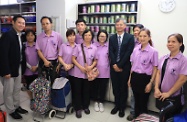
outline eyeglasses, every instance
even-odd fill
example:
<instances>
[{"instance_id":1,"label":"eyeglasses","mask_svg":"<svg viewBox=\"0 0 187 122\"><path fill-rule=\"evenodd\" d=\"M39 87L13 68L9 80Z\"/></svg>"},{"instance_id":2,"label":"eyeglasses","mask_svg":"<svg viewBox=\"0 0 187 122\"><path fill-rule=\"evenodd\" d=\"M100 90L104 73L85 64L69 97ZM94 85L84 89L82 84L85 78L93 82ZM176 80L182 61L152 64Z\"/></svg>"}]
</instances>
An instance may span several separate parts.
<instances>
[{"instance_id":1,"label":"eyeglasses","mask_svg":"<svg viewBox=\"0 0 187 122\"><path fill-rule=\"evenodd\" d=\"M105 36L98 36L101 38L107 37Z\"/></svg>"}]
</instances>

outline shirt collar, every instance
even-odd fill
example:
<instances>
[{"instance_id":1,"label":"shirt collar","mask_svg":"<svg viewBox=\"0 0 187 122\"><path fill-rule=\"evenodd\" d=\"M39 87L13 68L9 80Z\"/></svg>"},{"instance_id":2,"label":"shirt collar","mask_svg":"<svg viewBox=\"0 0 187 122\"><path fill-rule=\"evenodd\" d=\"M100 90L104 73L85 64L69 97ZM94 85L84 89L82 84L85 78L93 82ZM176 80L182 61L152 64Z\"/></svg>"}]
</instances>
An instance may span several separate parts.
<instances>
[{"instance_id":1,"label":"shirt collar","mask_svg":"<svg viewBox=\"0 0 187 122\"><path fill-rule=\"evenodd\" d=\"M95 42L97 47L102 46L102 44L101 46L99 42ZM108 42L105 42L103 46L107 47L108 46Z\"/></svg>"},{"instance_id":2,"label":"shirt collar","mask_svg":"<svg viewBox=\"0 0 187 122\"><path fill-rule=\"evenodd\" d=\"M25 45L27 47L31 47L35 46L35 41L32 46L29 45L27 41Z\"/></svg>"},{"instance_id":3,"label":"shirt collar","mask_svg":"<svg viewBox=\"0 0 187 122\"><path fill-rule=\"evenodd\" d=\"M67 40L66 45L69 46L70 46L69 42Z\"/></svg>"},{"instance_id":4,"label":"shirt collar","mask_svg":"<svg viewBox=\"0 0 187 122\"><path fill-rule=\"evenodd\" d=\"M178 59L179 60L182 56L183 58L183 56L182 52L180 52L174 57L170 59ZM167 54L166 56L166 60L168 58L170 58L170 54Z\"/></svg>"},{"instance_id":5,"label":"shirt collar","mask_svg":"<svg viewBox=\"0 0 187 122\"><path fill-rule=\"evenodd\" d=\"M22 33L20 32L21 33L17 32L16 32L18 36L20 36L21 38Z\"/></svg>"},{"instance_id":6,"label":"shirt collar","mask_svg":"<svg viewBox=\"0 0 187 122\"><path fill-rule=\"evenodd\" d=\"M150 48L151 47L149 43L148 43L146 47L145 46L144 50L141 51L147 51L148 52ZM141 50L141 45L142 44L138 45L139 50Z\"/></svg>"},{"instance_id":7,"label":"shirt collar","mask_svg":"<svg viewBox=\"0 0 187 122\"><path fill-rule=\"evenodd\" d=\"M67 40L66 45L69 46L70 46L70 44ZM74 47L76 47L76 45L78 44L74 43Z\"/></svg>"},{"instance_id":8,"label":"shirt collar","mask_svg":"<svg viewBox=\"0 0 187 122\"><path fill-rule=\"evenodd\" d=\"M89 47L86 47L86 46L83 42L83 46L87 48L90 49L94 48L93 47L93 45L91 43Z\"/></svg>"},{"instance_id":9,"label":"shirt collar","mask_svg":"<svg viewBox=\"0 0 187 122\"><path fill-rule=\"evenodd\" d=\"M137 38L134 38L135 42L135 43L140 44L140 43Z\"/></svg>"},{"instance_id":10,"label":"shirt collar","mask_svg":"<svg viewBox=\"0 0 187 122\"><path fill-rule=\"evenodd\" d=\"M121 41L123 39L124 33L120 34L122 35L117 34L117 37L121 36Z\"/></svg>"},{"instance_id":11,"label":"shirt collar","mask_svg":"<svg viewBox=\"0 0 187 122\"><path fill-rule=\"evenodd\" d=\"M75 35L77 36L75 37L82 38L82 34L81 36L79 33Z\"/></svg>"},{"instance_id":12,"label":"shirt collar","mask_svg":"<svg viewBox=\"0 0 187 122\"><path fill-rule=\"evenodd\" d=\"M17 35L20 36L22 36L20 35L22 34L17 32Z\"/></svg>"},{"instance_id":13,"label":"shirt collar","mask_svg":"<svg viewBox=\"0 0 187 122\"><path fill-rule=\"evenodd\" d=\"M52 30L50 37L54 37L55 36L55 32L53 31ZM43 37L48 37L44 31L43 33Z\"/></svg>"},{"instance_id":14,"label":"shirt collar","mask_svg":"<svg viewBox=\"0 0 187 122\"><path fill-rule=\"evenodd\" d=\"M11 31L17 35L20 36L22 35L22 32L18 32L12 27L10 31Z\"/></svg>"}]
</instances>

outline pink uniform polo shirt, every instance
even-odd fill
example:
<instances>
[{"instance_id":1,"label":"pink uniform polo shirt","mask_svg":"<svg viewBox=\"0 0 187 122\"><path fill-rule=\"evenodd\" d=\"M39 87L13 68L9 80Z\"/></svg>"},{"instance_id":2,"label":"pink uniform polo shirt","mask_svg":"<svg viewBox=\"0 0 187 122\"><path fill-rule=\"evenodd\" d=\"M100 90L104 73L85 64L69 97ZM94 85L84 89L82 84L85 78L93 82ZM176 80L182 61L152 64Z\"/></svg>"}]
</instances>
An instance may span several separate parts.
<instances>
[{"instance_id":1,"label":"pink uniform polo shirt","mask_svg":"<svg viewBox=\"0 0 187 122\"><path fill-rule=\"evenodd\" d=\"M94 59L97 59L96 54L97 48L96 46L92 44L88 47L87 47L83 44L86 57L87 64L90 65L92 64ZM79 44L74 48L73 53L72 55L75 56L77 61L80 65L85 66L84 59L83 60L83 55L81 47L81 44ZM72 74L74 77L86 79L87 78L85 73L81 72L81 71L77 66L73 66L75 67L71 70L74 70L71 72L73 72Z\"/></svg>"},{"instance_id":2,"label":"pink uniform polo shirt","mask_svg":"<svg viewBox=\"0 0 187 122\"><path fill-rule=\"evenodd\" d=\"M154 66L158 66L158 53L153 47L148 44L144 50L141 50L141 44L139 45L134 49L132 54L131 55L130 62L131 60L132 66L131 71L142 74L144 73L148 75L152 75L153 69Z\"/></svg>"},{"instance_id":3,"label":"pink uniform polo shirt","mask_svg":"<svg viewBox=\"0 0 187 122\"><path fill-rule=\"evenodd\" d=\"M59 56L61 56L65 63L68 64L72 64L72 56L73 50L76 46L76 45L75 43L74 47L71 47L69 43L69 42L66 43L61 45L59 52ZM68 72L69 75L72 75L72 70L71 68Z\"/></svg>"},{"instance_id":4,"label":"pink uniform polo shirt","mask_svg":"<svg viewBox=\"0 0 187 122\"><path fill-rule=\"evenodd\" d=\"M58 55L58 50L60 47L63 41L62 42L62 38L60 34L54 31L51 32L53 33L49 36L48 36L43 32L37 36L36 44L36 48L37 50L41 50L41 51L46 59L49 60L53 60L57 59Z\"/></svg>"},{"instance_id":5,"label":"pink uniform polo shirt","mask_svg":"<svg viewBox=\"0 0 187 122\"><path fill-rule=\"evenodd\" d=\"M97 49L97 54L96 54L98 59L97 62L97 67L99 71L99 75L98 78L110 78L110 66L109 59L108 42L106 42L103 46L101 45L97 42L95 42L94 45L96 45Z\"/></svg>"}]
</instances>

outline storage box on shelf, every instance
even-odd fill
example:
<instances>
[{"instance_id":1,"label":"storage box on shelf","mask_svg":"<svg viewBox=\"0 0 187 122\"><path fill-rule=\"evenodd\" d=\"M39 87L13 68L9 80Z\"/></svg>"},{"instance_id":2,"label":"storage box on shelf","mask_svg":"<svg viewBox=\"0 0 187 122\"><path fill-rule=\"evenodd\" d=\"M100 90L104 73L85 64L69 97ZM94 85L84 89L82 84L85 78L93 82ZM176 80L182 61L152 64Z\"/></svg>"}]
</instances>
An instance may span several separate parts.
<instances>
[{"instance_id":1,"label":"storage box on shelf","mask_svg":"<svg viewBox=\"0 0 187 122\"><path fill-rule=\"evenodd\" d=\"M26 24L26 29L34 29L32 30L36 31L36 2L25 2L21 4L21 12L23 16L24 18L25 16Z\"/></svg>"},{"instance_id":2,"label":"storage box on shelf","mask_svg":"<svg viewBox=\"0 0 187 122\"><path fill-rule=\"evenodd\" d=\"M122 18L126 19L127 25L126 32L131 33L133 32L133 25L137 23L138 7L138 1L136 0L134 1L129 1L111 2L104 2L94 3L78 4L78 18L82 18L87 22L88 28L97 33L100 30L98 29L103 29L107 30L108 33L115 33L115 29L114 24L115 26L115 20L118 18Z\"/></svg>"},{"instance_id":3,"label":"storage box on shelf","mask_svg":"<svg viewBox=\"0 0 187 122\"><path fill-rule=\"evenodd\" d=\"M14 15L23 15L21 16L25 17L26 22L26 26L25 29L31 29L35 31L36 31L36 1L30 1L32 2L27 2L15 4L1 5L0 6L0 33L3 33L7 31L12 27L11 22L12 24L12 19Z\"/></svg>"}]
</instances>

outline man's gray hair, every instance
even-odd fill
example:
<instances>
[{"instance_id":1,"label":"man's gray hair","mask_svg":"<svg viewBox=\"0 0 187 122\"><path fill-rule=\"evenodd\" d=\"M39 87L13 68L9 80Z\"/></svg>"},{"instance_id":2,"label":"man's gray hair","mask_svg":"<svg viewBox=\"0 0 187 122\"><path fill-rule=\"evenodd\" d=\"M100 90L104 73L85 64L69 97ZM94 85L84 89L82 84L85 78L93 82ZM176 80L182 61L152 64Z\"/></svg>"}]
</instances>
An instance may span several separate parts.
<instances>
[{"instance_id":1,"label":"man's gray hair","mask_svg":"<svg viewBox=\"0 0 187 122\"><path fill-rule=\"evenodd\" d=\"M123 18L118 18L115 20L115 24L116 23L120 21L123 21L124 24L126 24L126 20Z\"/></svg>"}]
</instances>

